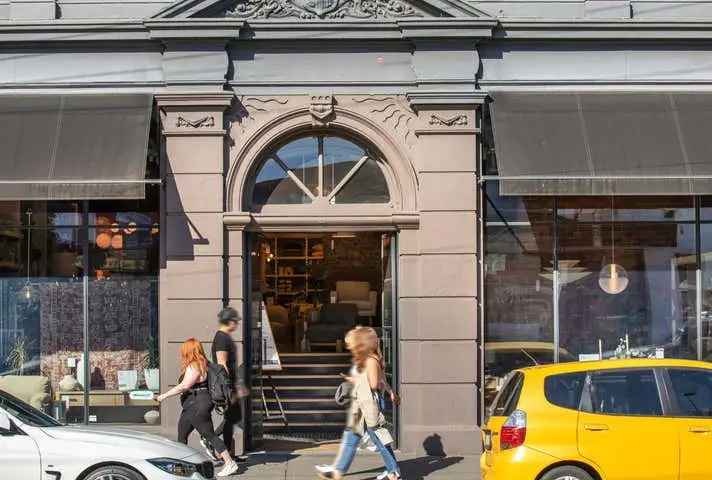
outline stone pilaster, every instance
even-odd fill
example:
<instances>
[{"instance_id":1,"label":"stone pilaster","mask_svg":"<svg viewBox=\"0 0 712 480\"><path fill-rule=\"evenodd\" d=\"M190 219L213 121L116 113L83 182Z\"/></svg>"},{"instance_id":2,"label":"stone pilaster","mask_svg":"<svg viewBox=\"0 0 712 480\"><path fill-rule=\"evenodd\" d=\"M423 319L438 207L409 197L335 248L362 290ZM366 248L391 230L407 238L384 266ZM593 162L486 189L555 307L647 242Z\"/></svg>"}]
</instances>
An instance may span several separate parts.
<instances>
[{"instance_id":1,"label":"stone pilaster","mask_svg":"<svg viewBox=\"0 0 712 480\"><path fill-rule=\"evenodd\" d=\"M162 230L163 234L160 303L161 383L163 390L176 383L179 373L178 355L180 344L188 338L194 337L203 342L207 354L216 326L216 315L227 297L224 288L225 265L224 258L224 232L222 222L224 207L225 130L223 125L223 113L232 101L232 94L223 92L209 93L163 93L156 96L161 118L164 143L163 172L165 190L162 202ZM175 436L176 424L179 408L178 401L170 401L162 405L162 429L165 434Z\"/></svg>"},{"instance_id":2,"label":"stone pilaster","mask_svg":"<svg viewBox=\"0 0 712 480\"><path fill-rule=\"evenodd\" d=\"M420 229L402 231L399 238L399 276L400 380L404 400L401 410L401 448L405 451L435 453L441 447L448 454L478 453L480 446L477 424L478 400L477 268L476 201L477 130L475 120L479 97L471 94L452 95L435 93L410 95L411 105L418 115L418 147L413 155L420 186L418 208L420 215Z\"/></svg>"}]
</instances>

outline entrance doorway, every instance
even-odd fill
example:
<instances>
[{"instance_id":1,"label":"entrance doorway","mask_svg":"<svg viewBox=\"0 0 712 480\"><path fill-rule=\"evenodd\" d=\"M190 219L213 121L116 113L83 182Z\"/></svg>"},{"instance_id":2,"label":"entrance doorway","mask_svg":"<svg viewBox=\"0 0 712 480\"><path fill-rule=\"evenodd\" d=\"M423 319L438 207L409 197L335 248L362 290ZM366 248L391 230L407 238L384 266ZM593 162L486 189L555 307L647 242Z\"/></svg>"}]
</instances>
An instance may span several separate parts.
<instances>
[{"instance_id":1,"label":"entrance doorway","mask_svg":"<svg viewBox=\"0 0 712 480\"><path fill-rule=\"evenodd\" d=\"M373 232L279 232L249 234L248 309L246 362L249 366L252 391L247 426L247 448L272 451L315 448L334 443L340 438L345 422L344 409L334 402L334 393L350 367L350 358L343 341L345 334L356 325L372 326L379 334L389 382L397 389L396 367L395 275L396 239L393 233ZM389 403L385 413L391 425L396 425L396 411Z\"/></svg>"}]
</instances>

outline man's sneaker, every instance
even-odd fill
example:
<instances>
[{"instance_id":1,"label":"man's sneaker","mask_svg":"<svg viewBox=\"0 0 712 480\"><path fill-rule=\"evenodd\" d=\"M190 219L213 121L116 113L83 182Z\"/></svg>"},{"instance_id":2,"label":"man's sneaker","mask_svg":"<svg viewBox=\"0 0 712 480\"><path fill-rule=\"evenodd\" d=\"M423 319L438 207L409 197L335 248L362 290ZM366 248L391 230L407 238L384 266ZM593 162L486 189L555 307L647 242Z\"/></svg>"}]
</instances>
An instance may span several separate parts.
<instances>
[{"instance_id":1,"label":"man's sneaker","mask_svg":"<svg viewBox=\"0 0 712 480\"><path fill-rule=\"evenodd\" d=\"M332 472L334 471L334 466L332 465L328 465L325 464L321 465L316 465L315 468L319 473L323 473Z\"/></svg>"},{"instance_id":2,"label":"man's sneaker","mask_svg":"<svg viewBox=\"0 0 712 480\"><path fill-rule=\"evenodd\" d=\"M200 437L199 436L200 442L209 458L216 462L220 461L221 459L216 453L212 446L206 439L201 436Z\"/></svg>"},{"instance_id":3,"label":"man's sneaker","mask_svg":"<svg viewBox=\"0 0 712 480\"><path fill-rule=\"evenodd\" d=\"M233 461L231 461L225 465L221 471L216 474L217 477L225 477L233 475L237 473L239 469L239 467L237 463Z\"/></svg>"}]
</instances>

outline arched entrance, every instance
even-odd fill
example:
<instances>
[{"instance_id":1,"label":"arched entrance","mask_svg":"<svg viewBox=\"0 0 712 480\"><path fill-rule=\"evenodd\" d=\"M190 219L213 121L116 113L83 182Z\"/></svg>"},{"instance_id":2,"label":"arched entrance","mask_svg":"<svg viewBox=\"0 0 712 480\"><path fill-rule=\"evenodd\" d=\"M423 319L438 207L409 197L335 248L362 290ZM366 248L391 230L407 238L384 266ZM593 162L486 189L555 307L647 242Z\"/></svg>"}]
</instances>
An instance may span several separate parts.
<instances>
[{"instance_id":1,"label":"arched entrance","mask_svg":"<svg viewBox=\"0 0 712 480\"><path fill-rule=\"evenodd\" d=\"M325 442L338 440L343 429L344 411L333 402L334 391L349 368L349 354L344 350L343 337L348 330L359 324L372 327L379 335L390 381L397 389L396 252L398 224L394 221L404 202L397 175L378 146L353 130L322 126L317 128L295 129L275 139L264 147L245 170L239 202L247 219L245 245L246 308L245 351L254 394L250 404L247 436L248 448L279 450L290 448L294 442ZM395 407L387 403L385 413L394 426L398 424Z\"/></svg>"}]
</instances>

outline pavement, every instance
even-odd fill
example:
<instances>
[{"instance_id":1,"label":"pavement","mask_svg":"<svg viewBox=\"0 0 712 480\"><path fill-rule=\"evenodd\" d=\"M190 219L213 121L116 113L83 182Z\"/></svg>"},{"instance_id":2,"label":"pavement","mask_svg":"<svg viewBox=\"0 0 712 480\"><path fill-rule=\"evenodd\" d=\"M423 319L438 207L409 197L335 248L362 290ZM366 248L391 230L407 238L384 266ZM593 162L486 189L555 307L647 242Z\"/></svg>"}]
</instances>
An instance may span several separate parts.
<instances>
[{"instance_id":1,"label":"pavement","mask_svg":"<svg viewBox=\"0 0 712 480\"><path fill-rule=\"evenodd\" d=\"M244 480L289 480L318 479L313 465L322 464L330 464L334 458L333 454L268 453L270 454L250 454L246 463L240 463L240 474L229 478ZM479 479L479 456L447 456L405 455L397 453L403 480L466 480ZM345 478L351 480L360 480L373 479L383 471L383 463L380 455L360 450L350 470Z\"/></svg>"}]
</instances>

